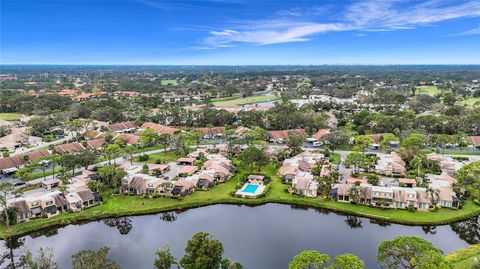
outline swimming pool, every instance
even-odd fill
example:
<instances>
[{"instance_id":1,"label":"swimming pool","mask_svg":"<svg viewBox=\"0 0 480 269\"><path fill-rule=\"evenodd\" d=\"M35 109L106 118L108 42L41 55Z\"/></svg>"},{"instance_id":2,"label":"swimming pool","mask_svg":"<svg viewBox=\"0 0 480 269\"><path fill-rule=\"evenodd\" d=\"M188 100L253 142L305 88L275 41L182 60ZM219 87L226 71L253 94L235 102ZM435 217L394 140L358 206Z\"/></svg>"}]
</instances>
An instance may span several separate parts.
<instances>
[{"instance_id":1,"label":"swimming pool","mask_svg":"<svg viewBox=\"0 0 480 269\"><path fill-rule=\"evenodd\" d=\"M249 184L244 188L243 192L250 193L255 193L256 189L257 191L258 185L253 184Z\"/></svg>"}]
</instances>

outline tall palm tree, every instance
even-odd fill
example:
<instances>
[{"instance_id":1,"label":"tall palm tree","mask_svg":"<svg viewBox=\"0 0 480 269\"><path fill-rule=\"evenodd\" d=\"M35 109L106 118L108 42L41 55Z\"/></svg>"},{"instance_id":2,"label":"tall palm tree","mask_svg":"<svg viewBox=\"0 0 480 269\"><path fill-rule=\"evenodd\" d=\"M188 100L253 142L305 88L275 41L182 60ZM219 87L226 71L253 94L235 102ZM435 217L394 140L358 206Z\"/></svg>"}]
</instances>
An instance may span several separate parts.
<instances>
[{"instance_id":1,"label":"tall palm tree","mask_svg":"<svg viewBox=\"0 0 480 269\"><path fill-rule=\"evenodd\" d=\"M420 156L416 156L410 161L410 165L417 170L417 177L421 176L420 175L420 171L423 167L423 162L424 164L423 158Z\"/></svg>"}]
</instances>

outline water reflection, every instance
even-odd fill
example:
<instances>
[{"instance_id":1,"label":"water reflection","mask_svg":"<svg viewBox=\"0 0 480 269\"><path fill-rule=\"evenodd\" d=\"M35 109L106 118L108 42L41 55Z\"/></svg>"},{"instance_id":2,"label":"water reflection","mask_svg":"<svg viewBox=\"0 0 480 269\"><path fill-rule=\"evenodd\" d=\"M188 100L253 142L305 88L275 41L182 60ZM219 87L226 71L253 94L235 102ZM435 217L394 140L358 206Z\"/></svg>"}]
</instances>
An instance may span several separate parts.
<instances>
[{"instance_id":1,"label":"water reflection","mask_svg":"<svg viewBox=\"0 0 480 269\"><path fill-rule=\"evenodd\" d=\"M0 264L2 268L11 269L19 268L23 265L19 259L21 251L18 251L24 246L25 240L25 238L12 238L4 241L4 247L5 251L1 254L0 259Z\"/></svg>"},{"instance_id":2,"label":"water reflection","mask_svg":"<svg viewBox=\"0 0 480 269\"><path fill-rule=\"evenodd\" d=\"M454 223L450 225L450 226L455 233L459 235L460 238L470 244L475 244L480 243L480 216L476 216L466 221Z\"/></svg>"},{"instance_id":3,"label":"water reflection","mask_svg":"<svg viewBox=\"0 0 480 269\"><path fill-rule=\"evenodd\" d=\"M391 223L390 223L386 221L374 219L370 219L370 223L372 224L376 224L382 227L386 227L391 226Z\"/></svg>"},{"instance_id":4,"label":"water reflection","mask_svg":"<svg viewBox=\"0 0 480 269\"><path fill-rule=\"evenodd\" d=\"M113 218L105 219L104 218L103 223L109 227L116 228L118 228L117 229L121 235L125 235L129 233L132 229L133 227L132 222L132 218L128 217L122 217L120 218Z\"/></svg>"},{"instance_id":5,"label":"water reflection","mask_svg":"<svg viewBox=\"0 0 480 269\"><path fill-rule=\"evenodd\" d=\"M177 220L177 216L176 213L172 212L164 212L166 213L161 213L160 215L160 219L163 221L169 222L173 222Z\"/></svg>"},{"instance_id":6,"label":"water reflection","mask_svg":"<svg viewBox=\"0 0 480 269\"><path fill-rule=\"evenodd\" d=\"M437 227L435 226L422 226L422 230L426 233L424 234L431 234L433 235L437 233L436 230Z\"/></svg>"},{"instance_id":7,"label":"water reflection","mask_svg":"<svg viewBox=\"0 0 480 269\"><path fill-rule=\"evenodd\" d=\"M362 220L359 218L355 216L347 216L345 222L349 227L353 229L362 228Z\"/></svg>"},{"instance_id":8,"label":"water reflection","mask_svg":"<svg viewBox=\"0 0 480 269\"><path fill-rule=\"evenodd\" d=\"M225 255L241 262L247 268L285 268L293 256L304 249L314 249L333 256L348 252L356 254L365 261L367 268L372 269L379 268L376 262L376 252L378 244L382 241L392 239L396 236L403 235L419 236L426 239L445 252L450 252L480 241L480 218L476 217L466 221L449 225L431 226L408 226L388 223L384 221L352 216L342 215L332 212L287 205L268 204L252 208L247 206L227 205L218 205L189 210L184 212L167 212L158 214L132 217L113 218L81 225L69 225L62 228L46 230L18 239L4 240L0 246L0 268L19 268L18 259L25 250L30 249L33 253L40 248L54 247L55 259L62 268L71 268L71 255L83 249L99 248L105 246L111 247L110 257L126 268L151 268L155 250L164 245L169 245L175 257L179 258L183 255L185 244L196 232L202 231L210 233L220 240L225 248Z\"/></svg>"}]
</instances>

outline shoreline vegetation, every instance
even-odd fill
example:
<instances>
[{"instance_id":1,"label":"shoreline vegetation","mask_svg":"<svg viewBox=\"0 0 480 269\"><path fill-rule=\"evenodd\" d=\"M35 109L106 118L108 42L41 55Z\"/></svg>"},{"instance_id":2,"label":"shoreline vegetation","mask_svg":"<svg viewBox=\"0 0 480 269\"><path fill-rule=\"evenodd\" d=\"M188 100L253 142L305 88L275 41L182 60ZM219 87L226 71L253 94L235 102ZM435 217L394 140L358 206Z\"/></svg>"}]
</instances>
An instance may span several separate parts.
<instances>
[{"instance_id":1,"label":"shoreline vegetation","mask_svg":"<svg viewBox=\"0 0 480 269\"><path fill-rule=\"evenodd\" d=\"M445 255L446 260L451 261L449 262L453 263L455 269L468 269L472 268L473 264L474 264L475 258L479 261L480 261L480 244L475 244L468 247L449 253Z\"/></svg>"},{"instance_id":2,"label":"shoreline vegetation","mask_svg":"<svg viewBox=\"0 0 480 269\"><path fill-rule=\"evenodd\" d=\"M221 204L256 206L270 203L285 204L322 210L327 210L336 213L353 215L392 223L408 225L438 225L447 224L473 217L480 214L480 207L471 201L467 201L461 210L446 209L442 208L437 212L410 212L398 209L384 209L307 197L294 196L286 192L288 186L282 183L279 178L274 175L275 165L269 165L261 169L263 173L271 175L272 181L266 194L262 198L252 199L235 197L231 195L240 181L240 177L246 173L237 173L230 180L207 191L198 190L185 198L166 198L162 197L152 198L119 195L111 197L104 196L104 204L75 213L63 213L52 218L33 220L11 226L7 229L4 225L0 226L0 237L4 239L26 235L39 230L66 226L72 224L94 221L109 218L152 214L170 211L178 211L207 206Z\"/></svg>"}]
</instances>

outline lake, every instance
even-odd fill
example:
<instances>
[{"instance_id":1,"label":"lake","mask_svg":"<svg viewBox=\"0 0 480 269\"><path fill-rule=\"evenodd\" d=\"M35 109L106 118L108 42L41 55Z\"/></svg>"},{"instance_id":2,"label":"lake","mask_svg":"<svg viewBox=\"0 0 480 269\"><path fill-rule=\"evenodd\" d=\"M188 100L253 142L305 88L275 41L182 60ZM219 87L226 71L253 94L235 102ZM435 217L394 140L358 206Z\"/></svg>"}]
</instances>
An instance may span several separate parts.
<instances>
[{"instance_id":1,"label":"lake","mask_svg":"<svg viewBox=\"0 0 480 269\"><path fill-rule=\"evenodd\" d=\"M62 268L71 268L71 255L80 250L90 248L110 247L110 257L121 264L125 268L152 268L155 250L166 245L170 246L176 258L181 258L186 243L196 232L203 231L209 233L222 242L225 250L224 256L240 262L246 268L287 268L289 262L298 252L309 249L318 250L333 257L345 253L353 253L365 261L367 268L380 268L376 263L376 248L381 241L391 239L399 235L411 235L423 237L445 252L450 252L480 241L480 226L479 217L455 224L432 227L408 226L378 222L370 219L337 214L332 212L311 209L297 208L287 205L268 204L254 207L230 205L216 205L167 214L148 215L92 222L80 225L71 225L61 228L49 230L26 236L14 242L18 245L19 241L24 245L13 250L17 255L26 247L34 252L40 247L54 248L56 260ZM4 254L9 251L4 241L1 250ZM0 266L4 269L8 261Z\"/></svg>"}]
</instances>

